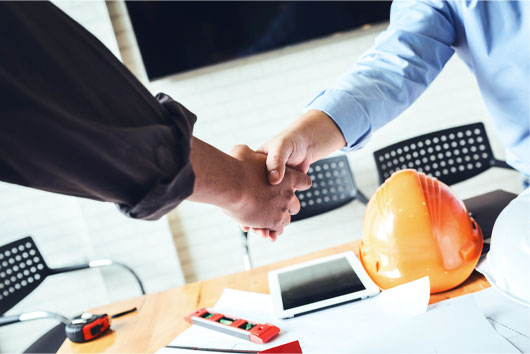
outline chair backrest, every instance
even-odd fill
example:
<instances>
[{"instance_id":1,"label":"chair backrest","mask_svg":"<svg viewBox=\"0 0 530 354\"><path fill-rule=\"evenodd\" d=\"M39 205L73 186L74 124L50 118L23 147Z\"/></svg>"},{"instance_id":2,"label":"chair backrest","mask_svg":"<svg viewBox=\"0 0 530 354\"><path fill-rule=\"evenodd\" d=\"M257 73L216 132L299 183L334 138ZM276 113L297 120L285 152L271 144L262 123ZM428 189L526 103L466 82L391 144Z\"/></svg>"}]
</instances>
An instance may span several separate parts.
<instances>
[{"instance_id":1,"label":"chair backrest","mask_svg":"<svg viewBox=\"0 0 530 354\"><path fill-rule=\"evenodd\" d=\"M0 247L0 315L5 313L19 302L35 289L50 273L50 269L46 264L32 237L28 236Z\"/></svg>"},{"instance_id":2,"label":"chair backrest","mask_svg":"<svg viewBox=\"0 0 530 354\"><path fill-rule=\"evenodd\" d=\"M495 159L485 129L484 124L479 122L438 131L409 139L389 146L374 152L374 157L378 173L380 185L394 172L408 168L412 168L436 178L449 185L457 183L473 177L494 166L506 168L510 168L506 163Z\"/></svg>"},{"instance_id":3,"label":"chair backrest","mask_svg":"<svg viewBox=\"0 0 530 354\"><path fill-rule=\"evenodd\" d=\"M311 188L305 191L296 191L296 195L300 201L301 207L300 211L297 215L293 215L291 219L293 221L301 220L307 218L333 210L350 202L360 196L359 199L364 202L362 194L358 190L346 156L343 155L315 161L309 168L308 173L312 180L312 184Z\"/></svg>"}]
</instances>

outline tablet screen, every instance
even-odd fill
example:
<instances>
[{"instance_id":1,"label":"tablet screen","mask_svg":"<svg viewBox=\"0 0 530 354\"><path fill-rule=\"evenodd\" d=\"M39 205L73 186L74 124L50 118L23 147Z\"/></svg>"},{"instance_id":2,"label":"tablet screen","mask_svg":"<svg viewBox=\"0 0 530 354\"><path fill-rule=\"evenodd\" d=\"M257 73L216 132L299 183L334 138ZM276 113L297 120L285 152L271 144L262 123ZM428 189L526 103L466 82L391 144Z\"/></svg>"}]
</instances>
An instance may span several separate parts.
<instances>
[{"instance_id":1,"label":"tablet screen","mask_svg":"<svg viewBox=\"0 0 530 354\"><path fill-rule=\"evenodd\" d=\"M366 289L346 258L339 258L323 263L313 265L290 271L279 273L278 277L284 309L285 310L340 296Z\"/></svg>"}]
</instances>

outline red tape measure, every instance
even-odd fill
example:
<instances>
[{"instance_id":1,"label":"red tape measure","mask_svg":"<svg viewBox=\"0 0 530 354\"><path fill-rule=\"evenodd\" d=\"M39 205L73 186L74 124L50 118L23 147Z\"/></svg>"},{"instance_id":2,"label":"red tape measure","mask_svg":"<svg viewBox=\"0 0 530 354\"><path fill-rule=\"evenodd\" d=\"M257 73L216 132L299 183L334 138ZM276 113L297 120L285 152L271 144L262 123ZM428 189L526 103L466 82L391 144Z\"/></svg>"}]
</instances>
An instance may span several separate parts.
<instances>
[{"instance_id":1,"label":"red tape measure","mask_svg":"<svg viewBox=\"0 0 530 354\"><path fill-rule=\"evenodd\" d=\"M89 313L85 313L75 318L65 326L66 335L72 342L81 343L87 342L100 336L110 329L111 320L128 314L137 311L136 307L129 310L118 313L111 316L104 314L100 314L98 315Z\"/></svg>"},{"instance_id":2,"label":"red tape measure","mask_svg":"<svg viewBox=\"0 0 530 354\"><path fill-rule=\"evenodd\" d=\"M85 313L80 316L73 319L65 328L67 336L72 342L82 343L89 341L98 337L107 331L110 327L110 317L106 314L95 315L90 313Z\"/></svg>"},{"instance_id":3,"label":"red tape measure","mask_svg":"<svg viewBox=\"0 0 530 354\"><path fill-rule=\"evenodd\" d=\"M187 322L211 329L237 337L248 340L254 343L262 344L268 342L280 332L279 328L271 324L262 324L255 322L224 315L219 313L214 312L208 309L202 308L197 310L185 317Z\"/></svg>"}]
</instances>

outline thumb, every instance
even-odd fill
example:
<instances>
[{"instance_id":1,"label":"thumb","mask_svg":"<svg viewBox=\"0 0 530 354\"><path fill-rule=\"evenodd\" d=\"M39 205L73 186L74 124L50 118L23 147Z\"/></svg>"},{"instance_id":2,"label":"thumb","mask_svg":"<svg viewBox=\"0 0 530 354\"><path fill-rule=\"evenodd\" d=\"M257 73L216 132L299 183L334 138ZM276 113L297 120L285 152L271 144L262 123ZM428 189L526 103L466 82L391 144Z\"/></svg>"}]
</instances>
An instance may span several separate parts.
<instances>
[{"instance_id":1,"label":"thumb","mask_svg":"<svg viewBox=\"0 0 530 354\"><path fill-rule=\"evenodd\" d=\"M283 180L285 173L286 164L288 160L292 153L292 147L288 144L282 141L278 144L273 146L268 146L266 165L267 166L269 183L274 185L279 184Z\"/></svg>"},{"instance_id":2,"label":"thumb","mask_svg":"<svg viewBox=\"0 0 530 354\"><path fill-rule=\"evenodd\" d=\"M303 173L298 171L292 170L293 178L293 186L296 190L300 190L303 191L309 189L312 185L312 181L310 177Z\"/></svg>"}]
</instances>

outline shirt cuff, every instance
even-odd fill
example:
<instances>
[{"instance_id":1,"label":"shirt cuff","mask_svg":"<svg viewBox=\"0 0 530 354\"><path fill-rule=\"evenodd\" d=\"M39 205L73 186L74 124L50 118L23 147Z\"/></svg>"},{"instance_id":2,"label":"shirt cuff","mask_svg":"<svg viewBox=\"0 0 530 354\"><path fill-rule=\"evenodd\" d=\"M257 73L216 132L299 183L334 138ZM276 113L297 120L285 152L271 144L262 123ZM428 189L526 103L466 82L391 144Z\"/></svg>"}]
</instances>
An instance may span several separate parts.
<instances>
[{"instance_id":1,"label":"shirt cuff","mask_svg":"<svg viewBox=\"0 0 530 354\"><path fill-rule=\"evenodd\" d=\"M170 97L164 94L158 94L156 97L167 113L167 117L173 124L173 128L176 138L177 143L173 146L164 146L157 150L157 159L161 165L175 166L172 171L165 176L159 176L144 196L134 205L128 205L118 204L120 211L130 217L139 219L150 220L156 220L171 211L192 194L194 185L195 177L190 159L191 147L191 141L193 137L193 126L196 121L196 116ZM169 162L168 159L174 159Z\"/></svg>"},{"instance_id":2,"label":"shirt cuff","mask_svg":"<svg viewBox=\"0 0 530 354\"><path fill-rule=\"evenodd\" d=\"M350 151L357 150L364 146L369 139L372 129L371 123L365 110L356 100L356 99L346 92L333 89L328 89L323 91L319 94L305 107L304 112L311 110L320 110L329 116L339 128L345 139L347 144L343 151Z\"/></svg>"}]
</instances>

